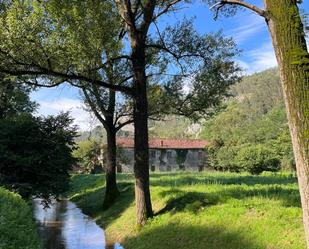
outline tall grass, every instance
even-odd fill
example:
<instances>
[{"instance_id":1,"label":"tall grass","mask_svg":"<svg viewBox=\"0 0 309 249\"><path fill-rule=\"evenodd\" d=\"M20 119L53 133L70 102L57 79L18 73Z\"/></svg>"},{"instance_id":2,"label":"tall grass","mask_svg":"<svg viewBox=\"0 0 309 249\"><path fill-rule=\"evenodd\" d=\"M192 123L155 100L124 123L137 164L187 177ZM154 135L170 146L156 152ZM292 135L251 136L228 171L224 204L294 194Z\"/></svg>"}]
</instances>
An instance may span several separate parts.
<instances>
[{"instance_id":1,"label":"tall grass","mask_svg":"<svg viewBox=\"0 0 309 249\"><path fill-rule=\"evenodd\" d=\"M272 173L255 176L244 174L222 173L209 173L175 173L163 174L157 173L151 175L151 191L154 210L156 214L154 218L150 220L142 230L135 229L134 176L122 174L118 176L119 186L122 192L120 197L114 205L108 210L102 211L102 206L104 191L104 175L76 175L72 177L72 191L69 196L87 213L96 219L99 225L105 227L108 240L122 242L126 249L163 249L167 248L210 249L305 249L305 241L302 220L300 202L296 179L293 175L280 173L276 174Z\"/></svg>"}]
</instances>

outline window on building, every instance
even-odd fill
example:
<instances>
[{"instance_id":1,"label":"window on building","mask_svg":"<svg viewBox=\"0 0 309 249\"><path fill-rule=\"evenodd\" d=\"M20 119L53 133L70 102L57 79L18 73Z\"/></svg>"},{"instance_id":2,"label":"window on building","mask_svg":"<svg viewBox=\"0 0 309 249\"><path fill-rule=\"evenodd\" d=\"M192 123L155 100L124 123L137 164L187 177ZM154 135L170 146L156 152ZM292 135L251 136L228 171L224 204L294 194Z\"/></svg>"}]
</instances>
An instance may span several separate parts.
<instances>
[{"instance_id":1,"label":"window on building","mask_svg":"<svg viewBox=\"0 0 309 249\"><path fill-rule=\"evenodd\" d=\"M167 159L171 159L172 155L172 152L171 151L167 151Z\"/></svg>"},{"instance_id":2,"label":"window on building","mask_svg":"<svg viewBox=\"0 0 309 249\"><path fill-rule=\"evenodd\" d=\"M155 158L156 156L156 150L150 150L150 156L151 158Z\"/></svg>"}]
</instances>

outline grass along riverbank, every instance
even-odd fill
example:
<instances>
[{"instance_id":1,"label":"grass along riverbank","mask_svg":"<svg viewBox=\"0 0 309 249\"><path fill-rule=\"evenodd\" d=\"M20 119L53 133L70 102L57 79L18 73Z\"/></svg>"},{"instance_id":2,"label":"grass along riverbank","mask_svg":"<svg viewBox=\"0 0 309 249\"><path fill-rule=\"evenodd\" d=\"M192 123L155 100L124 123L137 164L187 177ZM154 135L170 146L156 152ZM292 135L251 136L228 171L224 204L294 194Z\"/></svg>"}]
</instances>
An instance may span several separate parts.
<instances>
[{"instance_id":1,"label":"grass along riverbank","mask_svg":"<svg viewBox=\"0 0 309 249\"><path fill-rule=\"evenodd\" d=\"M31 206L26 203L19 195L11 192L0 187L0 249L42 249L39 237L32 213Z\"/></svg>"},{"instance_id":2,"label":"grass along riverbank","mask_svg":"<svg viewBox=\"0 0 309 249\"><path fill-rule=\"evenodd\" d=\"M305 243L297 181L292 175L284 174L267 174L259 176L254 176L243 174L221 173L174 173L169 174L151 174L151 190L153 205L156 216L148 222L142 230L137 230L135 224L135 216L133 175L118 174L119 186L122 192L118 200L110 209L103 212L101 208L103 202L104 188L104 175L74 175L72 179L70 197L86 213L94 218L100 226L104 227L109 240L121 242L125 249L179 249L183 248L200 249L305 249Z\"/></svg>"}]
</instances>

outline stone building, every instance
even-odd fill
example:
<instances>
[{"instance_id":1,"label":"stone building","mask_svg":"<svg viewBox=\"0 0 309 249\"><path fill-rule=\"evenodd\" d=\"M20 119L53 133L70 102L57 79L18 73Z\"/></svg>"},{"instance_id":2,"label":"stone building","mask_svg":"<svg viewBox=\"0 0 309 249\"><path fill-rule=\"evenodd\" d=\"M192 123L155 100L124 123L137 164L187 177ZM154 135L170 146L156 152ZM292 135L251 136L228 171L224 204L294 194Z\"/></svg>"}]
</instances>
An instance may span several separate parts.
<instances>
[{"instance_id":1,"label":"stone building","mask_svg":"<svg viewBox=\"0 0 309 249\"><path fill-rule=\"evenodd\" d=\"M187 140L165 139L149 139L149 163L151 171L181 171L185 170L192 171L202 171L206 167L207 163L207 154L205 148L208 142L201 140ZM133 139L129 138L117 138L118 158L118 168L121 168L121 172L133 172L134 158L134 143Z\"/></svg>"}]
</instances>

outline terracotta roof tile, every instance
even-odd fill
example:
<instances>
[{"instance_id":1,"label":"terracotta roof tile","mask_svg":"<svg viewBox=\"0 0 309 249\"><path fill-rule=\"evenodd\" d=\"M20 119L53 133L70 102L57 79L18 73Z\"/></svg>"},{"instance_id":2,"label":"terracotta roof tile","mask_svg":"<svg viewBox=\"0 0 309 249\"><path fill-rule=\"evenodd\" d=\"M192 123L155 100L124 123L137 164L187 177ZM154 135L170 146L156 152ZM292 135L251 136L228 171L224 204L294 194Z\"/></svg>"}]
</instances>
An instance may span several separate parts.
<instances>
[{"instance_id":1,"label":"terracotta roof tile","mask_svg":"<svg viewBox=\"0 0 309 249\"><path fill-rule=\"evenodd\" d=\"M205 148L208 143L207 141L203 140L190 140L170 139L150 139L149 142L149 148L157 148L184 149L201 149ZM131 138L117 138L117 144L119 147L128 148L134 148L134 140Z\"/></svg>"}]
</instances>

